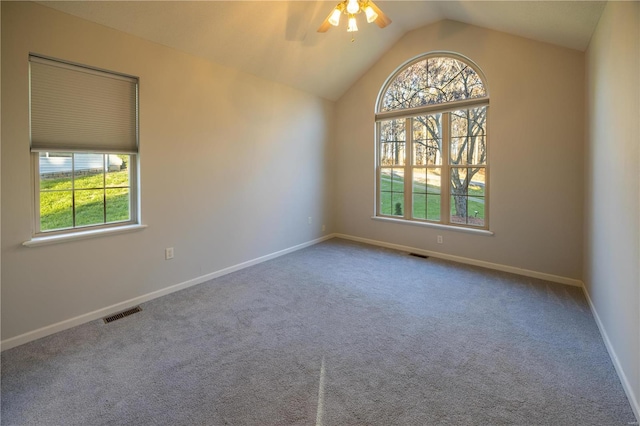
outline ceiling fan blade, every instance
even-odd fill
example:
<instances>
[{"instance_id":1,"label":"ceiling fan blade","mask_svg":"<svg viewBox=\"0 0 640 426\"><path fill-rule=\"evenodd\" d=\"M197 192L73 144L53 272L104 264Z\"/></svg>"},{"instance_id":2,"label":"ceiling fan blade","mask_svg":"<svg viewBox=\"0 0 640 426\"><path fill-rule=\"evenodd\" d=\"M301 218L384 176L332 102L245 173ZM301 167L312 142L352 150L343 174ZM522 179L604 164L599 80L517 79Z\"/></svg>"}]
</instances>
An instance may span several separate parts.
<instances>
[{"instance_id":1,"label":"ceiling fan blade","mask_svg":"<svg viewBox=\"0 0 640 426\"><path fill-rule=\"evenodd\" d=\"M392 22L390 18L383 12L381 10L377 5L375 5L373 1L369 1L368 4L377 14L378 16L375 20L374 22L381 28L383 28L387 26Z\"/></svg>"},{"instance_id":2,"label":"ceiling fan blade","mask_svg":"<svg viewBox=\"0 0 640 426\"><path fill-rule=\"evenodd\" d=\"M325 19L321 25L318 29L317 32L323 33L327 31L331 26L331 24L329 22L329 18L330 18L332 14L334 9L332 9L329 15Z\"/></svg>"},{"instance_id":3,"label":"ceiling fan blade","mask_svg":"<svg viewBox=\"0 0 640 426\"><path fill-rule=\"evenodd\" d=\"M317 32L323 33L328 31L328 30L331 26L327 20L325 20L318 29Z\"/></svg>"}]
</instances>

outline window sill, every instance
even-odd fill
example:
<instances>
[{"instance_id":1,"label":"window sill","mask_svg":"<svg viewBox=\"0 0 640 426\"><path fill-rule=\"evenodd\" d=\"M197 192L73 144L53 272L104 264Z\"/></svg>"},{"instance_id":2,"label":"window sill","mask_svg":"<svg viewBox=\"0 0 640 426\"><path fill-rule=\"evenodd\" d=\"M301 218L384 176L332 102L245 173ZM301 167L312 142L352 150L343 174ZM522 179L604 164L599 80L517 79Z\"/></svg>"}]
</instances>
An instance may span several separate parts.
<instances>
[{"instance_id":1,"label":"window sill","mask_svg":"<svg viewBox=\"0 0 640 426\"><path fill-rule=\"evenodd\" d=\"M494 232L484 229L478 229L455 226L440 224L423 222L411 221L407 220L383 217L376 216L372 216L371 219L384 222L415 226L432 228L445 230L450 231L455 231L472 234L490 236L494 235Z\"/></svg>"},{"instance_id":2,"label":"window sill","mask_svg":"<svg viewBox=\"0 0 640 426\"><path fill-rule=\"evenodd\" d=\"M67 234L61 234L35 237L30 240L23 243L22 245L28 247L33 247L61 243L71 241L80 240L99 237L124 233L139 231L147 227L147 225L134 224L136 225L129 225L107 228L95 229L75 232Z\"/></svg>"}]
</instances>

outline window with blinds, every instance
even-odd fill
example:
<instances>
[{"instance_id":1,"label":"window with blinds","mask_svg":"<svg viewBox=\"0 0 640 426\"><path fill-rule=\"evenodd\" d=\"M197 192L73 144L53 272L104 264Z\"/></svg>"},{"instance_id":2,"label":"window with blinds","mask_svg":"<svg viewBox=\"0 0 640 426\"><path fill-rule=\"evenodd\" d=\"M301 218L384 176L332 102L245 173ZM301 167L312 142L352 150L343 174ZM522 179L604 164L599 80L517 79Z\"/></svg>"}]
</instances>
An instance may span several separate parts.
<instances>
[{"instance_id":1,"label":"window with blinds","mask_svg":"<svg viewBox=\"0 0 640 426\"><path fill-rule=\"evenodd\" d=\"M35 180L35 216L34 235L77 232L87 228L120 226L138 223L137 185L138 147L138 78L37 56L32 54L29 58L30 72L30 147L34 164Z\"/></svg>"}]
</instances>

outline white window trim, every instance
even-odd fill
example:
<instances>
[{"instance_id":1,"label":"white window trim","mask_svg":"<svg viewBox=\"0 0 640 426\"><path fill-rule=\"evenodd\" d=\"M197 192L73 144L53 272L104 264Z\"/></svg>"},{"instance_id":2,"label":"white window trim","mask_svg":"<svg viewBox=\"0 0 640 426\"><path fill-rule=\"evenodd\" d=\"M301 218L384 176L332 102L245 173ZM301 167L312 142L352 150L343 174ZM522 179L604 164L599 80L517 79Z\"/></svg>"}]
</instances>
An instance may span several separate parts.
<instances>
[{"instance_id":1,"label":"white window trim","mask_svg":"<svg viewBox=\"0 0 640 426\"><path fill-rule=\"evenodd\" d=\"M119 234L139 231L148 227L144 224L134 224L132 225L124 225L105 228L78 230L76 228L73 233L58 234L34 237L30 240L23 242L22 245L28 247L34 247L80 240Z\"/></svg>"},{"instance_id":2,"label":"white window trim","mask_svg":"<svg viewBox=\"0 0 640 426\"><path fill-rule=\"evenodd\" d=\"M372 216L370 219L383 222L430 228L454 231L479 235L490 236L494 235L494 232L490 230L477 227L457 226L433 222L413 220L407 220L399 217L379 216Z\"/></svg>"}]
</instances>

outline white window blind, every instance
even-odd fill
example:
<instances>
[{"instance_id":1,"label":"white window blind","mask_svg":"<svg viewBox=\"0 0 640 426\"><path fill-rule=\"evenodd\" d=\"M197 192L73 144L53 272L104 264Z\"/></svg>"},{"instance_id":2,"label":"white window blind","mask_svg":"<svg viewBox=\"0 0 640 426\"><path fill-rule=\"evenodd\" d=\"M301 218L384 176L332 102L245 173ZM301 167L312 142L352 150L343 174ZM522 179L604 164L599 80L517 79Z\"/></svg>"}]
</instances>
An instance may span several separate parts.
<instances>
[{"instance_id":1,"label":"white window blind","mask_svg":"<svg viewBox=\"0 0 640 426\"><path fill-rule=\"evenodd\" d=\"M30 76L31 150L35 152L42 151L61 151L137 153L137 92L138 82L137 78L91 69L30 55Z\"/></svg>"}]
</instances>

